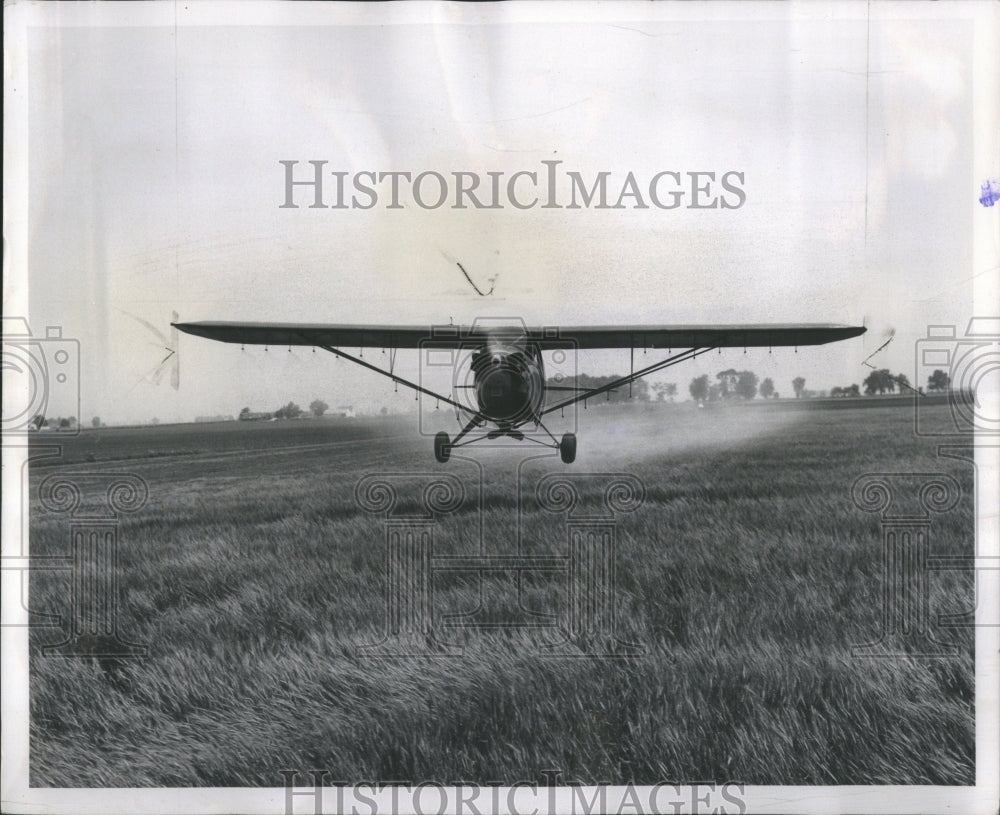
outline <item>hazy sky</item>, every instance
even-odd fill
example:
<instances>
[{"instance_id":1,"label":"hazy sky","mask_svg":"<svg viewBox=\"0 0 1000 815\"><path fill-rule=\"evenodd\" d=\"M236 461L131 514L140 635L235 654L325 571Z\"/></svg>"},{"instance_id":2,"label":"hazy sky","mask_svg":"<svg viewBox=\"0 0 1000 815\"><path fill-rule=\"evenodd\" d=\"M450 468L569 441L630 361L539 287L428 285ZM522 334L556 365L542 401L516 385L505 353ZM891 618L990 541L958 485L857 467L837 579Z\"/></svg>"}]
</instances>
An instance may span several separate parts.
<instances>
[{"instance_id":1,"label":"hazy sky","mask_svg":"<svg viewBox=\"0 0 1000 815\"><path fill-rule=\"evenodd\" d=\"M973 159L973 23L958 13L944 20L913 13L865 21L865 5L803 8L623 4L586 13L531 12L520 6L439 9L424 18L393 9L245 5L223 18L152 3L147 9L43 9L27 36L28 276L32 329L58 324L82 346L82 418L172 420L322 398L332 405L405 408L411 395L393 395L392 383L308 349L241 349L181 336L179 391L151 374L166 351L144 320L165 333L173 311L183 319L427 324L494 314L547 324L786 322L868 322L869 336L822 349L724 354L662 375L685 394L692 376L734 366L772 377L782 393L799 374L815 389L861 382L867 371L860 363L893 328L897 339L876 361L914 377L914 343L931 323L966 323L972 313L973 243L980 173ZM746 202L737 209L385 209L284 209L284 161L326 160L326 171L542 172L545 159L589 177L608 170L613 199L630 171L643 184L659 171L742 172ZM628 353L580 359L580 370L601 374L628 367ZM478 298L454 264L457 259L479 283L497 275L494 296Z\"/></svg>"}]
</instances>

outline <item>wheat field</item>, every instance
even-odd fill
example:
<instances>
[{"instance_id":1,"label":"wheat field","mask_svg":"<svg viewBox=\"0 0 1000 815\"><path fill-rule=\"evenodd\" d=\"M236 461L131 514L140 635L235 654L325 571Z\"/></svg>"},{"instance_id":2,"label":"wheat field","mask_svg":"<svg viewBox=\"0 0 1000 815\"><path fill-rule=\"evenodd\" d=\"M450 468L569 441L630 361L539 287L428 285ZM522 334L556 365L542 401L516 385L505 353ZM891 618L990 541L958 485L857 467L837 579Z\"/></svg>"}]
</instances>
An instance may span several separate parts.
<instances>
[{"instance_id":1,"label":"wheat field","mask_svg":"<svg viewBox=\"0 0 1000 815\"><path fill-rule=\"evenodd\" d=\"M44 787L281 786L281 769L326 768L333 780L516 782L553 767L582 783L737 782L748 784L974 784L974 639L970 627L937 626L935 636L957 648L951 657L860 658L851 648L877 639L881 628L883 579L880 516L855 506L850 487L864 473L947 473L962 487L957 506L932 517L931 553L956 557L974 552L973 477L969 464L938 456L936 439L914 435L912 409L869 401L860 409L733 407L700 410L690 403L592 407L579 415L580 456L571 468L522 447L468 452L445 466L434 463L429 439L415 433L416 419L394 418L87 430L65 443L61 456L31 468L31 552L40 565L68 553L68 518L39 505L38 490L47 477L132 473L149 486L146 505L118 521L119 636L148 647L147 657L115 661L45 655L41 649L66 637L59 624L36 625L31 632L31 785ZM386 634L386 519L359 506L354 489L365 474L389 473L405 489L443 472L462 479L465 501L437 519L433 554L566 556L567 519L534 501L538 480L556 471L591 476L580 503L598 503L601 478L627 473L643 485L643 504L615 518L615 636L635 647L623 658L586 658L546 649L566 636L567 579L557 571L440 571L433 575L435 642L447 645L439 655L372 659L364 649ZM953 569L928 576L931 614L965 613L975 606L972 575ZM31 574L31 611L69 618L68 573L41 568ZM947 405L929 406L944 427Z\"/></svg>"}]
</instances>

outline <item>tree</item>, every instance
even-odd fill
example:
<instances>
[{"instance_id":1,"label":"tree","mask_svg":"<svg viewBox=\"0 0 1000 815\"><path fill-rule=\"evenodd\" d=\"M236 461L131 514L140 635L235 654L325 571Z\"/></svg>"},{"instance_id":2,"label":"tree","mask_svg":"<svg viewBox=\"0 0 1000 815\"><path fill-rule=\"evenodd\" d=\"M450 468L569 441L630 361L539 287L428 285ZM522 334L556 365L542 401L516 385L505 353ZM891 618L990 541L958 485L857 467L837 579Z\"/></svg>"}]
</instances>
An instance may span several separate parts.
<instances>
[{"instance_id":1,"label":"tree","mask_svg":"<svg viewBox=\"0 0 1000 815\"><path fill-rule=\"evenodd\" d=\"M896 381L887 368L886 369L873 370L863 382L866 395L873 395L877 393L881 395L887 391L891 393L895 391Z\"/></svg>"},{"instance_id":2,"label":"tree","mask_svg":"<svg viewBox=\"0 0 1000 815\"><path fill-rule=\"evenodd\" d=\"M927 390L937 392L947 390L950 384L950 379L947 373L941 369L937 369L928 377Z\"/></svg>"},{"instance_id":3,"label":"tree","mask_svg":"<svg viewBox=\"0 0 1000 815\"><path fill-rule=\"evenodd\" d=\"M40 430L46 423L46 417L42 414L37 414L32 421L35 426L35 430Z\"/></svg>"},{"instance_id":4,"label":"tree","mask_svg":"<svg viewBox=\"0 0 1000 815\"><path fill-rule=\"evenodd\" d=\"M905 390L913 390L910 384L908 379L905 374L900 373L894 377L895 383L899 385L900 394Z\"/></svg>"},{"instance_id":5,"label":"tree","mask_svg":"<svg viewBox=\"0 0 1000 815\"><path fill-rule=\"evenodd\" d=\"M837 386L830 391L830 395L834 397L856 397L860 396L859 387L856 383L851 385L852 386L844 387Z\"/></svg>"},{"instance_id":6,"label":"tree","mask_svg":"<svg viewBox=\"0 0 1000 815\"><path fill-rule=\"evenodd\" d=\"M723 399L727 399L735 395L739 374L735 369L729 369L719 372L716 376L718 380L718 395Z\"/></svg>"},{"instance_id":7,"label":"tree","mask_svg":"<svg viewBox=\"0 0 1000 815\"><path fill-rule=\"evenodd\" d=\"M677 387L676 383L666 383L660 382L653 385L653 390L657 396L657 401L663 401L669 397L672 403L677 393Z\"/></svg>"},{"instance_id":8,"label":"tree","mask_svg":"<svg viewBox=\"0 0 1000 815\"><path fill-rule=\"evenodd\" d=\"M758 381L758 377L752 371L741 371L739 373L735 388L736 393L742 398L748 400L752 400L757 395Z\"/></svg>"},{"instance_id":9,"label":"tree","mask_svg":"<svg viewBox=\"0 0 1000 815\"><path fill-rule=\"evenodd\" d=\"M759 391L762 398L767 399L771 398L775 394L773 381L769 376L761 382Z\"/></svg>"},{"instance_id":10,"label":"tree","mask_svg":"<svg viewBox=\"0 0 1000 815\"><path fill-rule=\"evenodd\" d=\"M706 401L709 394L708 375L704 374L692 380L689 386L689 390L692 397L695 401L702 402Z\"/></svg>"},{"instance_id":11,"label":"tree","mask_svg":"<svg viewBox=\"0 0 1000 815\"><path fill-rule=\"evenodd\" d=\"M301 415L302 411L300 407L292 401L290 402L274 414L279 418L286 418L293 419L297 418Z\"/></svg>"},{"instance_id":12,"label":"tree","mask_svg":"<svg viewBox=\"0 0 1000 815\"><path fill-rule=\"evenodd\" d=\"M805 387L806 380L801 376L794 379L793 378L792 385L796 398L802 398Z\"/></svg>"},{"instance_id":13,"label":"tree","mask_svg":"<svg viewBox=\"0 0 1000 815\"><path fill-rule=\"evenodd\" d=\"M323 415L329 407L329 405L321 400L317 399L312 402L308 407L314 416L319 417Z\"/></svg>"},{"instance_id":14,"label":"tree","mask_svg":"<svg viewBox=\"0 0 1000 815\"><path fill-rule=\"evenodd\" d=\"M239 416L240 420L246 420L251 412L249 407L245 407L240 411Z\"/></svg>"},{"instance_id":15,"label":"tree","mask_svg":"<svg viewBox=\"0 0 1000 815\"><path fill-rule=\"evenodd\" d=\"M101 426L101 421L99 417L95 416L92 419L92 427L96 428L100 428Z\"/></svg>"}]
</instances>

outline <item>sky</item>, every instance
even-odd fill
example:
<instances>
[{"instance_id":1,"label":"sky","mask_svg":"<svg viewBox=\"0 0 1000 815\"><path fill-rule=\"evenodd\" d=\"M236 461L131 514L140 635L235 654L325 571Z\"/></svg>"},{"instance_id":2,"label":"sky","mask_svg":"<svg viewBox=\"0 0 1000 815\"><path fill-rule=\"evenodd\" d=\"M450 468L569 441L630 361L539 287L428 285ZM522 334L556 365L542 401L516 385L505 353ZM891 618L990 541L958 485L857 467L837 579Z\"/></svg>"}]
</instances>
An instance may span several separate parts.
<instances>
[{"instance_id":1,"label":"sky","mask_svg":"<svg viewBox=\"0 0 1000 815\"><path fill-rule=\"evenodd\" d=\"M698 374L747 367L788 395L795 375L816 390L861 382L868 371L861 362L892 333L894 341L872 361L915 379L915 348L931 324L957 324L960 335L973 312L974 281L981 273L973 248L985 218L976 200L980 181L998 170L976 163L975 25L960 8L943 19L907 6L866 19L864 4L831 7L625 4L573 14L557 3L544 12L522 6L360 12L354 8L246 5L239 16L211 3L193 10L153 2L146 9L42 9L24 39L27 315L35 337L54 325L80 346L79 412L84 422L174 421L321 400L367 411L408 409L413 396L394 393L391 382L308 349L239 348L184 335L168 364L171 319L427 325L495 316L548 325L826 322L868 325L867 337L821 348L723 353L656 376L681 388ZM745 203L734 209L533 209L309 208L307 191L296 191L299 208L285 208L284 162L326 161L326 171L477 173L544 172L544 160L589 179L605 170L615 197L629 172L643 185L659 171L741 173ZM598 375L627 371L627 351L579 357L577 370ZM495 276L494 294L481 298L462 277L457 260L482 287ZM49 415L74 412L72 397L52 393ZM416 352L400 352L403 373L417 371ZM171 367L179 361L179 387L171 387Z\"/></svg>"}]
</instances>

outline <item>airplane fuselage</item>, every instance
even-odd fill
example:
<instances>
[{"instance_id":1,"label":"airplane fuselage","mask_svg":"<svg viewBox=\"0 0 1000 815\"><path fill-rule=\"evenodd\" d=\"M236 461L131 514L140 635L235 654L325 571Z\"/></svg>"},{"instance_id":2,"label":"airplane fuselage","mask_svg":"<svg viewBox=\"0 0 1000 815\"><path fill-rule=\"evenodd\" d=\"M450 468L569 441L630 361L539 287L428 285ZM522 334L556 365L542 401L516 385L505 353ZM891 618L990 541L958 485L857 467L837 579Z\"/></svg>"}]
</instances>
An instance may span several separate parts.
<instances>
[{"instance_id":1,"label":"airplane fuselage","mask_svg":"<svg viewBox=\"0 0 1000 815\"><path fill-rule=\"evenodd\" d=\"M543 406L545 391L545 380L543 359L537 345L527 342L526 338L491 334L482 348L473 354L472 363L475 392L480 413L501 428L514 427L539 417Z\"/></svg>"}]
</instances>

